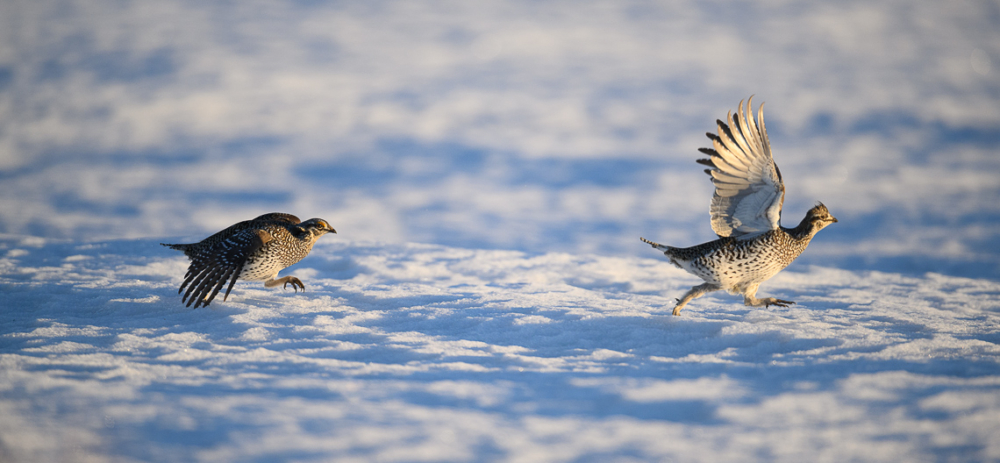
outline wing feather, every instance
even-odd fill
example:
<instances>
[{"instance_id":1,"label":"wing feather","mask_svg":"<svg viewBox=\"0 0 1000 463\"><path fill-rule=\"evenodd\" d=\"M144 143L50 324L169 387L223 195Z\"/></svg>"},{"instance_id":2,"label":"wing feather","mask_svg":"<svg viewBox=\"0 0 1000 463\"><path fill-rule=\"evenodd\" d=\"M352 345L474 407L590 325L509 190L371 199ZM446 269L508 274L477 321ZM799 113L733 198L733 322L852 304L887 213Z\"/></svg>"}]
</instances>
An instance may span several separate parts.
<instances>
[{"instance_id":1,"label":"wing feather","mask_svg":"<svg viewBox=\"0 0 1000 463\"><path fill-rule=\"evenodd\" d=\"M722 150L716 147L717 152L726 160L735 166L741 165L749 167L752 163L752 160L746 157L736 142L728 126L719 119L717 122L719 133L719 140L722 145ZM731 162L735 160L738 164Z\"/></svg>"},{"instance_id":2,"label":"wing feather","mask_svg":"<svg viewBox=\"0 0 1000 463\"><path fill-rule=\"evenodd\" d=\"M274 222L291 224L295 225L301 223L301 220L297 217L291 214L283 213L269 213L260 216L254 219L253 218L253 222Z\"/></svg>"},{"instance_id":3,"label":"wing feather","mask_svg":"<svg viewBox=\"0 0 1000 463\"><path fill-rule=\"evenodd\" d=\"M265 231L246 227L227 238L216 241L191 258L189 269L179 292L187 288L182 299L189 308L193 303L195 308L208 306L226 283L229 283L224 296L228 296L236 280L242 271L248 257L263 246L265 237L270 237Z\"/></svg>"},{"instance_id":4,"label":"wing feather","mask_svg":"<svg viewBox=\"0 0 1000 463\"><path fill-rule=\"evenodd\" d=\"M705 135L712 140L714 149L710 148L700 148L699 151L708 152L712 157L712 161L722 161L728 163L732 166L738 168L745 168L747 161L742 158L738 158L734 156L725 157L720 153L728 153L729 149L725 147L725 145L721 137L710 132ZM725 125L720 121L716 121L720 125L720 134L724 132L721 127Z\"/></svg>"},{"instance_id":5,"label":"wing feather","mask_svg":"<svg viewBox=\"0 0 1000 463\"><path fill-rule=\"evenodd\" d=\"M752 117L752 97L750 97L748 101L748 109L747 113L749 117L745 117L742 119L744 123L745 132L751 134L751 139L754 145L753 150L760 152L766 152L770 155L768 146L762 140L761 134L759 130L754 117ZM742 104L740 108L740 113L743 113ZM761 112L764 105L761 105ZM760 117L762 118L762 112Z\"/></svg>"},{"instance_id":6,"label":"wing feather","mask_svg":"<svg viewBox=\"0 0 1000 463\"><path fill-rule=\"evenodd\" d=\"M759 233L779 227L781 207L783 203L784 188L780 174L773 160L763 118L763 105L759 106L757 119L753 117L752 96L747 102L746 111L741 100L736 114L727 114L727 123L717 119L718 135L708 133L714 147L699 150L711 157L698 162L712 168L706 170L716 188L710 208L712 228L721 237Z\"/></svg>"},{"instance_id":7,"label":"wing feather","mask_svg":"<svg viewBox=\"0 0 1000 463\"><path fill-rule=\"evenodd\" d=\"M728 162L724 158L720 156L715 156L717 157L712 159L714 166L720 171L733 176L742 176L742 172L746 170L746 167L738 167Z\"/></svg>"},{"instance_id":8,"label":"wing feather","mask_svg":"<svg viewBox=\"0 0 1000 463\"><path fill-rule=\"evenodd\" d=\"M740 123L740 116L738 113L735 117L730 113L728 115L729 127L731 128L730 133L736 143L739 147L743 156L752 159L752 151L746 140L746 131L742 130L742 127ZM742 113L742 100L740 106L740 110Z\"/></svg>"}]
</instances>

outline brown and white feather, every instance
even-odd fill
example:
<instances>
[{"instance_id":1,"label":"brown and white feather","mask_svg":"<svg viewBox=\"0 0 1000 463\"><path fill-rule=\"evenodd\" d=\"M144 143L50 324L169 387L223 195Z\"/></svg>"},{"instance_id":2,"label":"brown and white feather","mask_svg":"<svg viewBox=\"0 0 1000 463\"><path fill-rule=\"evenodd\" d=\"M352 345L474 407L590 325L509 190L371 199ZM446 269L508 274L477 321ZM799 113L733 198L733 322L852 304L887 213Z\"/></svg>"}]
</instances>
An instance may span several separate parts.
<instances>
[{"instance_id":1,"label":"brown and white feather","mask_svg":"<svg viewBox=\"0 0 1000 463\"><path fill-rule=\"evenodd\" d=\"M709 292L723 290L744 295L744 304L752 306L787 305L795 302L772 298L756 298L757 286L785 268L804 251L817 232L828 225L837 221L821 202L811 209L797 227L788 229L781 226L780 221L785 189L780 172L772 157L761 105L756 120L752 114L752 96L745 112L741 101L736 114L728 113L727 122L717 121L717 134L707 133L714 147L698 150L711 157L696 162L710 167L706 171L716 188L710 205L711 225L719 239L687 248L667 246L641 238L646 243L663 252L674 265L704 280L704 284L693 287L679 300L672 312L676 316L688 302Z\"/></svg>"},{"instance_id":2,"label":"brown and white feather","mask_svg":"<svg viewBox=\"0 0 1000 463\"><path fill-rule=\"evenodd\" d=\"M284 282L303 287L300 281L292 276L280 281L275 280L279 271L296 263L308 255L319 236L329 232L336 233L325 220L313 218L302 223L295 215L280 213L271 213L235 224L197 243L183 244L163 244L173 249L182 251L191 261L178 293L184 293L182 302L195 308L209 305L227 282L224 301L228 296L237 280L260 281L277 284Z\"/></svg>"},{"instance_id":3,"label":"brown and white feather","mask_svg":"<svg viewBox=\"0 0 1000 463\"><path fill-rule=\"evenodd\" d=\"M778 228L785 190L780 173L773 160L763 118L763 104L758 113L759 124L752 116L752 96L744 113L742 100L735 116L730 112L727 117L728 123L717 120L718 134L707 134L713 143L713 148L703 148L699 151L711 156L697 161L710 167L706 172L711 178L715 188L710 208L712 228L718 236L723 237L757 234Z\"/></svg>"}]
</instances>

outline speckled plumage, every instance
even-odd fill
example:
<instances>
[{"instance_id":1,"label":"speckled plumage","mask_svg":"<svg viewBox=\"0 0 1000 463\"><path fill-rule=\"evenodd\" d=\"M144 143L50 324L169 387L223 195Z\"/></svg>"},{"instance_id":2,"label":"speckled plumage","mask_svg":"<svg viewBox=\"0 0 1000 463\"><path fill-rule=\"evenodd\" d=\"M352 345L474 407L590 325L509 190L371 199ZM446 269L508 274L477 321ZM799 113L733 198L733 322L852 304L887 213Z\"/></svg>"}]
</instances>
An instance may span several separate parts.
<instances>
[{"instance_id":1,"label":"speckled plumage","mask_svg":"<svg viewBox=\"0 0 1000 463\"><path fill-rule=\"evenodd\" d=\"M317 239L327 232L337 233L325 220L316 218L301 222L294 215L279 213L269 213L251 220L240 222L197 243L185 244L162 244L173 249L183 251L191 262L178 293L184 292L183 300L189 307L193 302L195 308L209 305L225 283L229 282L224 296L225 300L238 279L253 281L265 281L265 287L291 284L295 290L304 289L304 285L298 278L291 276L276 278L279 271L296 263L308 255Z\"/></svg>"},{"instance_id":2,"label":"speckled plumage","mask_svg":"<svg viewBox=\"0 0 1000 463\"><path fill-rule=\"evenodd\" d=\"M697 161L712 168L706 170L716 187L710 209L713 230L721 237L716 240L688 248L666 246L641 238L645 242L664 253L673 264L703 279L706 283L694 287L683 296L673 310L675 316L688 302L708 292L723 290L744 296L744 303L749 306L786 306L795 302L772 298L756 299L757 286L786 267L803 252L818 231L837 220L822 203L812 208L797 227L790 229L779 226L784 194L784 187L781 175L772 158L761 109L758 114L759 124L751 115L752 98L744 115L742 101L736 116L729 114L728 123L718 121L718 135L708 133L715 149L701 148L711 158Z\"/></svg>"}]
</instances>

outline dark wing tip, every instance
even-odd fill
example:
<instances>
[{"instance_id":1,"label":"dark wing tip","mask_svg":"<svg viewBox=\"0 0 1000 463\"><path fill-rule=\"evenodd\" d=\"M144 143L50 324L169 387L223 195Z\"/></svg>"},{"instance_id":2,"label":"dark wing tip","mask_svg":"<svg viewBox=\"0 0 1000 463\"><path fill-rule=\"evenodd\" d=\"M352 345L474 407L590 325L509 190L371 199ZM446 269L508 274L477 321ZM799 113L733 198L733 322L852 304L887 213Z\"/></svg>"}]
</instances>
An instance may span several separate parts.
<instances>
[{"instance_id":1,"label":"dark wing tip","mask_svg":"<svg viewBox=\"0 0 1000 463\"><path fill-rule=\"evenodd\" d=\"M721 138L721 133L725 133L727 137L731 140L736 140L732 133L732 131L726 123L722 121L717 119L717 123L721 131L720 134L720 140Z\"/></svg>"},{"instance_id":2,"label":"dark wing tip","mask_svg":"<svg viewBox=\"0 0 1000 463\"><path fill-rule=\"evenodd\" d=\"M248 257L263 246L265 238L272 238L265 230L249 228L237 232L232 236L216 243L209 249L203 249L202 252L193 257L188 272L179 292L184 291L182 302L193 308L206 307L211 303L227 282L229 283L223 299L226 300L241 272Z\"/></svg>"}]
</instances>

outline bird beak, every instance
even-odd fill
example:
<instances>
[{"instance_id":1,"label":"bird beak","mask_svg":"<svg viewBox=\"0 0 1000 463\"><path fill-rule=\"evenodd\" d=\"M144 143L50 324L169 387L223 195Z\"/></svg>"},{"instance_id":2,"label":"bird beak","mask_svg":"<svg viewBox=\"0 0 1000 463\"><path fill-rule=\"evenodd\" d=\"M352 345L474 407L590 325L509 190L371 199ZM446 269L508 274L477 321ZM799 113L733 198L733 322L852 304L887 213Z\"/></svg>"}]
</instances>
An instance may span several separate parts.
<instances>
[{"instance_id":1,"label":"bird beak","mask_svg":"<svg viewBox=\"0 0 1000 463\"><path fill-rule=\"evenodd\" d=\"M832 222L835 223L839 222L838 221L835 217L830 217L832 218Z\"/></svg>"}]
</instances>

